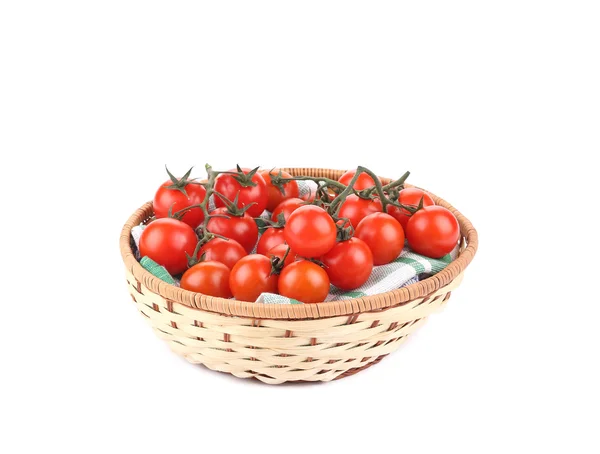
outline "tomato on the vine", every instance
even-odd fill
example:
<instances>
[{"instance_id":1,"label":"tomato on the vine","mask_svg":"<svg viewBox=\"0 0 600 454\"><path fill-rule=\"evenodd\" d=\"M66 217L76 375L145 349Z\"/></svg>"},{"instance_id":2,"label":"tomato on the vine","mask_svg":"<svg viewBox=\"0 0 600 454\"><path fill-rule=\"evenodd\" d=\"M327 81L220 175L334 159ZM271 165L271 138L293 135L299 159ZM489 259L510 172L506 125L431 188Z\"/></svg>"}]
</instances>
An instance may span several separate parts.
<instances>
[{"instance_id":1,"label":"tomato on the vine","mask_svg":"<svg viewBox=\"0 0 600 454\"><path fill-rule=\"evenodd\" d=\"M225 264L215 261L205 261L197 264L188 269L183 275L180 282L181 288L211 296L226 298L231 298L232 294L229 286L230 270Z\"/></svg>"},{"instance_id":2,"label":"tomato on the vine","mask_svg":"<svg viewBox=\"0 0 600 454\"><path fill-rule=\"evenodd\" d=\"M263 170L258 173L263 177L266 184L268 201L267 202L266 209L272 212L283 200L291 198L298 198L299 192L298 183L293 180L282 184L283 194L278 186L274 185L272 181L272 177L277 177L281 174L281 178L292 178L292 176L287 172L276 169L271 170Z\"/></svg>"},{"instance_id":3,"label":"tomato on the vine","mask_svg":"<svg viewBox=\"0 0 600 454\"><path fill-rule=\"evenodd\" d=\"M421 198L423 198L423 207L436 205L435 204L431 196L421 189L417 188L404 188L399 193L398 202L403 205L407 205L418 206L420 202ZM406 231L407 224L411 216L410 212L404 209L391 205L387 205L387 212L399 221L405 231Z\"/></svg>"},{"instance_id":4,"label":"tomato on the vine","mask_svg":"<svg viewBox=\"0 0 600 454\"><path fill-rule=\"evenodd\" d=\"M357 180L354 185L353 188L358 191L369 188L375 186L375 183L371 176L363 172L358 176ZM338 180L341 183L348 186L356 173L356 170L349 170L342 175Z\"/></svg>"},{"instance_id":5,"label":"tomato on the vine","mask_svg":"<svg viewBox=\"0 0 600 454\"><path fill-rule=\"evenodd\" d=\"M348 218L353 228L356 229L361 220L373 213L381 212L383 208L380 199L365 199L351 193L342 203L338 215L341 218Z\"/></svg>"},{"instance_id":6,"label":"tomato on the vine","mask_svg":"<svg viewBox=\"0 0 600 454\"><path fill-rule=\"evenodd\" d=\"M279 277L279 293L284 296L306 303L315 303L324 301L329 292L330 284L329 278L325 270L313 262L301 260L284 267Z\"/></svg>"},{"instance_id":7,"label":"tomato on the vine","mask_svg":"<svg viewBox=\"0 0 600 454\"><path fill-rule=\"evenodd\" d=\"M433 258L440 258L449 253L455 248L460 237L460 226L454 214L447 209L441 206L428 206L416 212L409 220L406 233L409 245L414 252Z\"/></svg>"},{"instance_id":8,"label":"tomato on the vine","mask_svg":"<svg viewBox=\"0 0 600 454\"><path fill-rule=\"evenodd\" d=\"M290 215L284 228L284 232L285 240L292 250L301 256L309 258L319 257L325 254L334 246L336 239L336 227L334 222L330 215L322 208L312 205L307 205L298 208Z\"/></svg>"},{"instance_id":9,"label":"tomato on the vine","mask_svg":"<svg viewBox=\"0 0 600 454\"><path fill-rule=\"evenodd\" d=\"M167 269L170 274L175 275L180 273L186 270L188 266L188 260L187 255L192 256L198 241L197 237L193 229L187 224L181 221L171 218L161 218L150 223L142 232L139 243L139 252L142 257L146 256Z\"/></svg>"},{"instance_id":10,"label":"tomato on the vine","mask_svg":"<svg viewBox=\"0 0 600 454\"><path fill-rule=\"evenodd\" d=\"M253 218L246 213L240 216L233 215L225 208L217 208L210 213L211 216L218 215L215 217L211 217L207 226L209 232L223 236L236 241L249 253L253 250L258 238L258 228Z\"/></svg>"},{"instance_id":11,"label":"tomato on the vine","mask_svg":"<svg viewBox=\"0 0 600 454\"><path fill-rule=\"evenodd\" d=\"M225 240L221 238L215 237L200 247L198 258L204 256L204 261L215 261L225 264L230 269L243 257L247 255L246 250L236 240L230 239Z\"/></svg>"},{"instance_id":12,"label":"tomato on the vine","mask_svg":"<svg viewBox=\"0 0 600 454\"><path fill-rule=\"evenodd\" d=\"M187 179L190 175L192 168L182 178L178 180L169 172L171 179L162 184L155 194L153 201L153 208L156 218L167 218L170 212L175 213L191 206L197 205L203 202L206 195L206 191L204 187L198 184L191 182ZM200 206L189 210L184 213L181 220L195 229L204 221L204 215Z\"/></svg>"},{"instance_id":13,"label":"tomato on the vine","mask_svg":"<svg viewBox=\"0 0 600 454\"><path fill-rule=\"evenodd\" d=\"M221 174L216 178L214 187L216 192L220 193L232 202L237 198L237 207L242 208L252 204L246 212L252 217L259 217L265 209L267 204L267 189L266 184L263 178L256 170L245 169L234 170L229 171L237 174L225 173ZM214 198L216 207L226 207L226 202L216 194Z\"/></svg>"},{"instance_id":14,"label":"tomato on the vine","mask_svg":"<svg viewBox=\"0 0 600 454\"><path fill-rule=\"evenodd\" d=\"M355 232L355 236L365 242L372 252L374 265L383 265L389 263L397 258L403 249L405 237L404 231L398 221L390 215L383 213L373 213L362 220L359 224Z\"/></svg>"},{"instance_id":15,"label":"tomato on the vine","mask_svg":"<svg viewBox=\"0 0 600 454\"><path fill-rule=\"evenodd\" d=\"M271 261L267 256L256 254L252 254L243 258L235 265L231 271L229 282L232 293L237 300L253 302L264 292L273 293L277 293L279 276L273 272L273 266Z\"/></svg>"},{"instance_id":16,"label":"tomato on the vine","mask_svg":"<svg viewBox=\"0 0 600 454\"><path fill-rule=\"evenodd\" d=\"M373 266L373 255L368 245L359 238L354 237L347 240L339 242L326 254L323 256L322 261L326 268L326 271L333 285L343 290L351 290L359 287L367 281L371 273Z\"/></svg>"},{"instance_id":17,"label":"tomato on the vine","mask_svg":"<svg viewBox=\"0 0 600 454\"><path fill-rule=\"evenodd\" d=\"M257 254L265 255L269 250L278 245L285 243L285 240L283 228L269 227L263 233L260 238L258 242L257 249Z\"/></svg>"},{"instance_id":18,"label":"tomato on the vine","mask_svg":"<svg viewBox=\"0 0 600 454\"><path fill-rule=\"evenodd\" d=\"M278 205L273 210L271 218L273 222L278 222L279 214L283 213L284 219L286 222L290 215L290 214L298 208L307 205L305 201L299 198L290 198L283 201Z\"/></svg>"},{"instance_id":19,"label":"tomato on the vine","mask_svg":"<svg viewBox=\"0 0 600 454\"><path fill-rule=\"evenodd\" d=\"M268 251L265 255L270 258L277 257L282 261L285 256L284 267L298 260L298 256L292 251L287 244L279 244Z\"/></svg>"}]
</instances>

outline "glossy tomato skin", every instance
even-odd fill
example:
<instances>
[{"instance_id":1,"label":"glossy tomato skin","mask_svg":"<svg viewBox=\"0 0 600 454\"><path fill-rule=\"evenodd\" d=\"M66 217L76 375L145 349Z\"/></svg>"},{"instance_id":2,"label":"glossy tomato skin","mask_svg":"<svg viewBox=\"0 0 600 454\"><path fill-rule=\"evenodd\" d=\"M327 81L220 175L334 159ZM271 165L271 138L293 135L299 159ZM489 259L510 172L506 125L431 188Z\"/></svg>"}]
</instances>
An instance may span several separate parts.
<instances>
[{"instance_id":1,"label":"glossy tomato skin","mask_svg":"<svg viewBox=\"0 0 600 454\"><path fill-rule=\"evenodd\" d=\"M259 172L266 184L267 192L267 202L266 209L271 212L285 199L294 198L298 198L299 194L299 189L297 181L290 181L284 184L283 185L284 193L282 194L281 190L276 186L273 185L271 179L271 175L278 176L279 174L279 169L275 169L271 170L263 170ZM282 171L281 170L281 176L284 178L293 178L288 172Z\"/></svg>"},{"instance_id":2,"label":"glossy tomato skin","mask_svg":"<svg viewBox=\"0 0 600 454\"><path fill-rule=\"evenodd\" d=\"M206 191L203 186L195 184L187 184L184 188L187 196L177 189L166 188L174 183L169 180L159 187L153 199L153 207L156 218L164 218L168 217L169 209L174 213L190 206L199 204L203 202L206 195ZM193 208L186 212L183 216L181 220L195 229L204 221L204 215L201 208Z\"/></svg>"},{"instance_id":3,"label":"glossy tomato skin","mask_svg":"<svg viewBox=\"0 0 600 454\"><path fill-rule=\"evenodd\" d=\"M263 233L260 238L258 242L257 249L257 253L265 256L267 252L274 247L280 244L284 244L285 240L283 228L268 227Z\"/></svg>"},{"instance_id":4,"label":"glossy tomato skin","mask_svg":"<svg viewBox=\"0 0 600 454\"><path fill-rule=\"evenodd\" d=\"M264 255L252 254L243 258L235 265L231 271L229 282L232 293L236 300L254 302L263 292L273 293L277 293L279 276L276 274L271 274L272 268L271 260Z\"/></svg>"},{"instance_id":5,"label":"glossy tomato skin","mask_svg":"<svg viewBox=\"0 0 600 454\"><path fill-rule=\"evenodd\" d=\"M358 178L354 185L354 189L361 190L369 188L375 186L374 180L366 173L361 173ZM341 183L348 186L352 179L356 173L356 170L349 170L342 175L338 180Z\"/></svg>"},{"instance_id":6,"label":"glossy tomato skin","mask_svg":"<svg viewBox=\"0 0 600 454\"><path fill-rule=\"evenodd\" d=\"M212 215L219 215L219 217L211 218L208 223L208 230L212 233L218 234L238 242L245 249L247 253L251 253L255 246L258 238L258 228L253 218L246 213L242 216L234 216L229 213L226 208L218 208L209 213Z\"/></svg>"},{"instance_id":7,"label":"glossy tomato skin","mask_svg":"<svg viewBox=\"0 0 600 454\"><path fill-rule=\"evenodd\" d=\"M202 246L198 254L198 258L204 256L204 261L215 261L225 264L230 269L243 257L247 255L246 250L236 241L232 239L225 240L217 237L215 237Z\"/></svg>"},{"instance_id":8,"label":"glossy tomato skin","mask_svg":"<svg viewBox=\"0 0 600 454\"><path fill-rule=\"evenodd\" d=\"M362 220L359 224L354 235L366 243L372 252L374 265L384 265L398 258L403 248L405 239L405 235L401 225L396 219L389 215L384 213L373 213Z\"/></svg>"},{"instance_id":9,"label":"glossy tomato skin","mask_svg":"<svg viewBox=\"0 0 600 454\"><path fill-rule=\"evenodd\" d=\"M353 228L356 229L360 221L372 213L382 212L382 205L379 199L373 199L375 200L361 198L354 194L350 194L342 204L339 213L339 218L348 218Z\"/></svg>"},{"instance_id":10,"label":"glossy tomato skin","mask_svg":"<svg viewBox=\"0 0 600 454\"><path fill-rule=\"evenodd\" d=\"M271 218L273 222L278 222L278 215L283 212L285 221L289 218L290 214L298 208L307 205L305 201L299 198L291 198L285 200L275 207L273 212Z\"/></svg>"},{"instance_id":11,"label":"glossy tomato skin","mask_svg":"<svg viewBox=\"0 0 600 454\"><path fill-rule=\"evenodd\" d=\"M146 256L167 269L170 274L176 275L186 270L188 263L186 253L192 257L198 241L197 237L193 229L187 224L181 221L170 218L161 218L150 223L144 230L141 235L139 243L139 250L142 257Z\"/></svg>"},{"instance_id":12,"label":"glossy tomato skin","mask_svg":"<svg viewBox=\"0 0 600 454\"><path fill-rule=\"evenodd\" d=\"M284 262L284 267L289 265L294 262L298 260L298 256L292 251L287 244L279 244L268 251L265 255L270 258L275 257L281 258L282 260L289 248L291 250L288 252Z\"/></svg>"},{"instance_id":13,"label":"glossy tomato skin","mask_svg":"<svg viewBox=\"0 0 600 454\"><path fill-rule=\"evenodd\" d=\"M443 207L439 206L430 206L417 211L409 220L406 233L409 245L414 252L433 258L440 258L452 251L457 244L460 237L460 229L459 224L456 218L450 211Z\"/></svg>"},{"instance_id":14,"label":"glossy tomato skin","mask_svg":"<svg viewBox=\"0 0 600 454\"><path fill-rule=\"evenodd\" d=\"M435 204L431 196L421 189L415 188L405 188L399 192L398 202L404 205L409 205L418 206L422 197L423 197L423 206L433 206ZM405 232L406 232L406 227L411 215L409 211L388 204L387 212L400 222Z\"/></svg>"},{"instance_id":15,"label":"glossy tomato skin","mask_svg":"<svg viewBox=\"0 0 600 454\"><path fill-rule=\"evenodd\" d=\"M343 290L351 290L359 287L367 281L373 268L373 256L371 251L367 244L359 238L353 237L348 240L339 242L326 254L323 256L322 261L332 284L337 287Z\"/></svg>"},{"instance_id":16,"label":"glossy tomato skin","mask_svg":"<svg viewBox=\"0 0 600 454\"><path fill-rule=\"evenodd\" d=\"M212 261L205 261L197 264L188 269L183 275L180 284L181 288L191 291L200 293L211 296L225 298L231 298L232 294L229 286L230 270L227 266L220 262Z\"/></svg>"},{"instance_id":17,"label":"glossy tomato skin","mask_svg":"<svg viewBox=\"0 0 600 454\"><path fill-rule=\"evenodd\" d=\"M248 186L244 187L235 179L233 175L225 174L220 174L215 181L215 190L225 196L232 202L239 193L237 207L241 208L255 202L255 204L250 207L247 212L252 217L259 217L266 208L268 198L266 184L262 176L258 172L252 177L252 181L256 186ZM214 199L216 207L226 207L225 202L219 197L215 195ZM246 174L250 173L250 169L241 169ZM231 172L237 172L234 168Z\"/></svg>"},{"instance_id":18,"label":"glossy tomato skin","mask_svg":"<svg viewBox=\"0 0 600 454\"><path fill-rule=\"evenodd\" d=\"M279 277L279 293L284 296L306 303L314 303L323 302L329 293L330 283L327 273L318 265L309 261L301 260L284 267Z\"/></svg>"},{"instance_id":19,"label":"glossy tomato skin","mask_svg":"<svg viewBox=\"0 0 600 454\"><path fill-rule=\"evenodd\" d=\"M334 222L330 215L323 209L313 205L307 205L298 208L291 214L284 228L284 234L286 242L294 252L303 257L312 258L319 257L325 254L334 246L336 239L336 227Z\"/></svg>"}]
</instances>

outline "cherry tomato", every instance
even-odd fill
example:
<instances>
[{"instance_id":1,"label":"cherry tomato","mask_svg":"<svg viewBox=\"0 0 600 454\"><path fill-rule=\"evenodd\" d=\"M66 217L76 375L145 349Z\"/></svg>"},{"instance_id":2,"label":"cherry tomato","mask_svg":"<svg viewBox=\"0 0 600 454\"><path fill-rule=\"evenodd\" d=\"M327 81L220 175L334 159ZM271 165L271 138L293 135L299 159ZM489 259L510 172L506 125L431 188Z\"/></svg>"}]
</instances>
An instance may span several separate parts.
<instances>
[{"instance_id":1,"label":"cherry tomato","mask_svg":"<svg viewBox=\"0 0 600 454\"><path fill-rule=\"evenodd\" d=\"M203 186L196 184L188 184L181 188L186 194L177 189L169 189L168 186L173 185L173 181L169 180L159 187L154 197L153 203L153 207L156 218L164 218L168 217L169 209L174 213L190 206L199 204L203 202L206 194L206 191ZM184 214L181 220L195 229L204 221L204 215L201 208L192 208Z\"/></svg>"},{"instance_id":2,"label":"cherry tomato","mask_svg":"<svg viewBox=\"0 0 600 454\"><path fill-rule=\"evenodd\" d=\"M431 196L421 189L415 188L405 188L399 192L398 202L404 205L409 205L418 206L422 197L423 197L423 206L433 206L435 204ZM406 231L406 227L411 215L411 213L406 210L391 205L387 205L387 212L399 221L405 231Z\"/></svg>"},{"instance_id":3,"label":"cherry tomato","mask_svg":"<svg viewBox=\"0 0 600 454\"><path fill-rule=\"evenodd\" d=\"M270 259L263 255L253 254L243 258L235 265L231 271L229 282L232 293L237 300L253 302L264 292L273 293L277 293L279 276L276 274L272 274L272 264Z\"/></svg>"},{"instance_id":4,"label":"cherry tomato","mask_svg":"<svg viewBox=\"0 0 600 454\"><path fill-rule=\"evenodd\" d=\"M253 250L258 238L258 228L253 218L246 213L241 216L235 216L230 214L226 208L218 208L209 214L214 215L220 215L210 219L207 226L208 230L212 233L218 234L225 237L236 241L249 253Z\"/></svg>"},{"instance_id":5,"label":"cherry tomato","mask_svg":"<svg viewBox=\"0 0 600 454\"><path fill-rule=\"evenodd\" d=\"M353 187L357 190L361 190L369 188L375 186L374 180L366 173L361 173L358 177ZM348 186L352 179L356 173L356 170L349 170L342 175L338 180L341 183Z\"/></svg>"},{"instance_id":6,"label":"cherry tomato","mask_svg":"<svg viewBox=\"0 0 600 454\"><path fill-rule=\"evenodd\" d=\"M279 176L279 169L274 169L272 170L263 170L259 172L266 184L268 200L267 202L266 209L272 212L283 200L291 198L298 198L299 192L297 181L290 181L282 185L284 192L282 193L278 186L274 186L272 182L271 176ZM281 170L281 177L286 178L293 178L288 172L282 171Z\"/></svg>"},{"instance_id":7,"label":"cherry tomato","mask_svg":"<svg viewBox=\"0 0 600 454\"><path fill-rule=\"evenodd\" d=\"M175 275L181 273L187 269L188 263L186 253L191 256L193 254L198 241L197 237L193 229L187 224L181 221L171 218L161 218L150 223L144 230L141 235L139 243L139 250L142 257L146 256L167 269L170 274Z\"/></svg>"},{"instance_id":8,"label":"cherry tomato","mask_svg":"<svg viewBox=\"0 0 600 454\"><path fill-rule=\"evenodd\" d=\"M243 257L247 255L246 250L236 241L232 239L225 240L217 237L215 237L202 246L198 254L198 258L204 256L204 261L215 261L225 264L230 269Z\"/></svg>"},{"instance_id":9,"label":"cherry tomato","mask_svg":"<svg viewBox=\"0 0 600 454\"><path fill-rule=\"evenodd\" d=\"M268 198L266 184L262 176L258 172L252 176L251 182L242 184L236 179L237 175L225 174L221 174L216 178L214 187L216 191L228 198L230 201L234 201L235 197L238 196L238 208L246 206L254 202L255 204L250 207L247 212L252 217L259 217L266 208ZM215 207L226 207L225 202L218 196L214 196ZM250 169L242 169L244 174L248 174ZM235 169L230 172L236 172Z\"/></svg>"},{"instance_id":10,"label":"cherry tomato","mask_svg":"<svg viewBox=\"0 0 600 454\"><path fill-rule=\"evenodd\" d=\"M312 303L323 302L329 293L330 283L327 273L318 265L309 261L303 260L293 263L283 268L279 278L279 293L284 296L306 303Z\"/></svg>"},{"instance_id":11,"label":"cherry tomato","mask_svg":"<svg viewBox=\"0 0 600 454\"><path fill-rule=\"evenodd\" d=\"M268 251L265 255L270 258L277 257L282 260L289 248L290 249L284 262L284 267L298 260L298 256L292 251L287 244L279 244Z\"/></svg>"},{"instance_id":12,"label":"cherry tomato","mask_svg":"<svg viewBox=\"0 0 600 454\"><path fill-rule=\"evenodd\" d=\"M359 224L355 232L355 236L365 242L372 252L374 265L383 265L389 263L397 258L403 249L405 237L403 229L397 220L388 214L382 213L373 213L362 220Z\"/></svg>"},{"instance_id":13,"label":"cherry tomato","mask_svg":"<svg viewBox=\"0 0 600 454\"><path fill-rule=\"evenodd\" d=\"M257 249L257 253L265 256L268 251L277 245L285 243L285 239L284 235L283 228L268 227L263 233L258 242Z\"/></svg>"},{"instance_id":14,"label":"cherry tomato","mask_svg":"<svg viewBox=\"0 0 600 454\"><path fill-rule=\"evenodd\" d=\"M226 298L231 298L232 294L229 286L230 270L227 266L222 263L214 261L204 261L193 266L184 273L181 279L180 284L181 288L211 296Z\"/></svg>"},{"instance_id":15,"label":"cherry tomato","mask_svg":"<svg viewBox=\"0 0 600 454\"><path fill-rule=\"evenodd\" d=\"M312 205L307 205L298 208L291 214L284 228L284 234L286 242L298 255L309 258L315 257L319 257L325 254L334 246L336 239L336 227L334 222L330 215L322 208Z\"/></svg>"},{"instance_id":16,"label":"cherry tomato","mask_svg":"<svg viewBox=\"0 0 600 454\"><path fill-rule=\"evenodd\" d=\"M452 251L457 244L460 237L460 229L459 224L455 216L450 211L443 207L439 206L428 206L416 212L409 220L406 233L409 245L414 252L433 258L440 258Z\"/></svg>"},{"instance_id":17,"label":"cherry tomato","mask_svg":"<svg viewBox=\"0 0 600 454\"><path fill-rule=\"evenodd\" d=\"M333 285L343 290L351 290L359 287L367 281L371 273L373 266L373 256L369 247L365 242L358 238L354 237L348 240L339 242L326 254L323 256L322 261L326 267L326 271Z\"/></svg>"},{"instance_id":18,"label":"cherry tomato","mask_svg":"<svg viewBox=\"0 0 600 454\"><path fill-rule=\"evenodd\" d=\"M379 199L364 199L354 194L350 194L342 204L338 213L340 218L348 218L353 228L356 229L360 221L370 214L382 211L382 205Z\"/></svg>"},{"instance_id":19,"label":"cherry tomato","mask_svg":"<svg viewBox=\"0 0 600 454\"><path fill-rule=\"evenodd\" d=\"M291 198L285 200L278 205L274 210L272 214L271 218L273 222L278 222L279 213L283 213L285 221L289 218L290 214L298 208L307 205L305 201L299 198Z\"/></svg>"}]
</instances>

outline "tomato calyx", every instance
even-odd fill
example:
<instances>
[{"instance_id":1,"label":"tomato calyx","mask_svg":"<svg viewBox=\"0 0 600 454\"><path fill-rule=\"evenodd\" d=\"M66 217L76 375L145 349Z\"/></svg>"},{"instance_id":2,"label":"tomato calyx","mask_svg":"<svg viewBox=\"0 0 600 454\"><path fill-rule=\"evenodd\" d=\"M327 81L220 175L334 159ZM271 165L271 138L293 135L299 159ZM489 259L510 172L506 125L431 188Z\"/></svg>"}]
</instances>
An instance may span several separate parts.
<instances>
[{"instance_id":1,"label":"tomato calyx","mask_svg":"<svg viewBox=\"0 0 600 454\"><path fill-rule=\"evenodd\" d=\"M271 181L272 186L276 187L280 192L281 194L285 196L286 194L284 186L286 183L294 180L286 179L283 176L282 171L280 168L277 174L272 173L275 169L276 168L272 168L269 172L269 174Z\"/></svg>"},{"instance_id":2,"label":"tomato calyx","mask_svg":"<svg viewBox=\"0 0 600 454\"><path fill-rule=\"evenodd\" d=\"M186 255L188 265L188 269L206 260L206 255L205 251L200 257L197 257L197 256L199 249L198 246L191 257L187 252Z\"/></svg>"},{"instance_id":3,"label":"tomato calyx","mask_svg":"<svg viewBox=\"0 0 600 454\"><path fill-rule=\"evenodd\" d=\"M353 237L354 233L354 229L351 223L349 218L341 217L337 217L339 218L335 218L336 224L336 231L337 229L336 238L337 242L345 241Z\"/></svg>"},{"instance_id":4,"label":"tomato calyx","mask_svg":"<svg viewBox=\"0 0 600 454\"><path fill-rule=\"evenodd\" d=\"M167 166L165 166L166 171L169 177L173 184L164 187L167 189L175 190L179 191L187 197L188 197L185 187L189 184L201 184L203 183L196 182L195 179L189 179L190 176L193 169L193 166L186 172L182 178L178 179L170 172Z\"/></svg>"},{"instance_id":5,"label":"tomato calyx","mask_svg":"<svg viewBox=\"0 0 600 454\"><path fill-rule=\"evenodd\" d=\"M239 199L239 191L236 195L233 201L229 199L224 195L213 189L214 194L222 200L225 205L227 213L232 216L239 217L243 217L244 215L256 202L252 202L242 207L238 207ZM217 216L226 217L222 215L213 215L213 217Z\"/></svg>"},{"instance_id":6,"label":"tomato calyx","mask_svg":"<svg viewBox=\"0 0 600 454\"><path fill-rule=\"evenodd\" d=\"M287 249L282 258L280 258L277 256L273 256L270 258L271 262L271 270L269 276L274 275L279 275L283 269L285 264L285 261L291 251L291 249L288 245Z\"/></svg>"},{"instance_id":7,"label":"tomato calyx","mask_svg":"<svg viewBox=\"0 0 600 454\"><path fill-rule=\"evenodd\" d=\"M260 167L257 167L251 170L246 174L238 164L236 166L238 172L231 172L230 174L234 180L238 182L242 187L254 187L258 184L251 180L258 171ZM221 173L227 173L226 171Z\"/></svg>"}]
</instances>

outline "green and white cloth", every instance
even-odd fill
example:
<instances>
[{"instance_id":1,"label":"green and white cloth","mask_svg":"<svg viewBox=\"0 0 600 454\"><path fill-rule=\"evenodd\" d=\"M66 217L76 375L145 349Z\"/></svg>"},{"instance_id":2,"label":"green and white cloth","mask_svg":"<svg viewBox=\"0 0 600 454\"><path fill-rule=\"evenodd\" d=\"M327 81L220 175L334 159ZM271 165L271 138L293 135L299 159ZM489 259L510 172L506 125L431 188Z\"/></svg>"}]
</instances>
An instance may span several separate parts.
<instances>
[{"instance_id":1,"label":"green and white cloth","mask_svg":"<svg viewBox=\"0 0 600 454\"><path fill-rule=\"evenodd\" d=\"M382 293L400 288L416 282L421 279L437 273L444 269L456 256L458 252L458 245L453 252L439 259L433 259L414 253L406 246L395 261L385 265L375 266L367 282L360 287L350 291L343 291L332 285L325 301L331 301L362 297ZM264 293L256 301L267 304L302 304L301 302L276 294Z\"/></svg>"}]
</instances>

